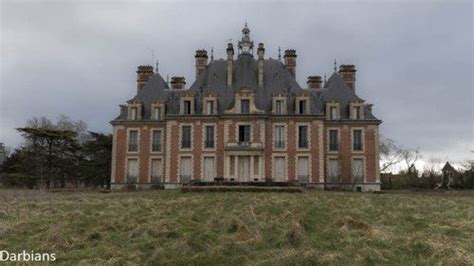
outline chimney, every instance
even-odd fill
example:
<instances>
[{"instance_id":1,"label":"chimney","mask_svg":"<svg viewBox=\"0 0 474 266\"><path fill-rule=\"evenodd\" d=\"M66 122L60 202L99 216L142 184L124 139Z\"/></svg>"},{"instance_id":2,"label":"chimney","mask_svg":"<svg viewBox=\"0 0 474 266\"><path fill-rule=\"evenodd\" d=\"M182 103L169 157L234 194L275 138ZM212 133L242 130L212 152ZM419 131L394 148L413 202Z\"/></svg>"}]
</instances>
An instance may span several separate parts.
<instances>
[{"instance_id":1,"label":"chimney","mask_svg":"<svg viewBox=\"0 0 474 266\"><path fill-rule=\"evenodd\" d=\"M186 84L185 79L184 77L173 76L172 78L171 76L171 88L174 89L184 89Z\"/></svg>"},{"instance_id":2,"label":"chimney","mask_svg":"<svg viewBox=\"0 0 474 266\"><path fill-rule=\"evenodd\" d=\"M196 79L202 71L206 68L208 59L207 52L207 51L203 49L201 50L196 50L195 59L196 75Z\"/></svg>"},{"instance_id":3,"label":"chimney","mask_svg":"<svg viewBox=\"0 0 474 266\"><path fill-rule=\"evenodd\" d=\"M286 49L284 55L284 60L285 66L290 72L293 76L294 77L295 77L296 67L296 59L297 55L296 54L296 50L292 49Z\"/></svg>"},{"instance_id":4,"label":"chimney","mask_svg":"<svg viewBox=\"0 0 474 266\"><path fill-rule=\"evenodd\" d=\"M258 56L258 82L259 86L263 86L263 74L264 54L265 51L263 43L259 43L257 52Z\"/></svg>"},{"instance_id":5,"label":"chimney","mask_svg":"<svg viewBox=\"0 0 474 266\"><path fill-rule=\"evenodd\" d=\"M232 85L232 79L233 59L234 51L232 43L228 43L227 52L227 85L230 86Z\"/></svg>"},{"instance_id":6,"label":"chimney","mask_svg":"<svg viewBox=\"0 0 474 266\"><path fill-rule=\"evenodd\" d=\"M137 91L140 91L146 84L149 80L152 75L154 74L153 67L149 65L139 65L136 72L137 74Z\"/></svg>"},{"instance_id":7,"label":"chimney","mask_svg":"<svg viewBox=\"0 0 474 266\"><path fill-rule=\"evenodd\" d=\"M339 70L339 74L349 87L354 91L355 91L356 72L355 65L340 65Z\"/></svg>"},{"instance_id":8,"label":"chimney","mask_svg":"<svg viewBox=\"0 0 474 266\"><path fill-rule=\"evenodd\" d=\"M309 89L321 89L322 79L321 81L321 76L309 76L307 79L308 90Z\"/></svg>"}]
</instances>

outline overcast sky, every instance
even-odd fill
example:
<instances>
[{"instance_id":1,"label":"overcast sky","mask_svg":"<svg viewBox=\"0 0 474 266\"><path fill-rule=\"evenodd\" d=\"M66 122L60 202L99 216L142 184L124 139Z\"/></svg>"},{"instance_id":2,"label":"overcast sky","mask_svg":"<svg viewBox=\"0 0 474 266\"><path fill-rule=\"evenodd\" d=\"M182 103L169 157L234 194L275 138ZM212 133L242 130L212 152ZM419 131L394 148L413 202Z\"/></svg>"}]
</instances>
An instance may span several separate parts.
<instances>
[{"instance_id":1,"label":"overcast sky","mask_svg":"<svg viewBox=\"0 0 474 266\"><path fill-rule=\"evenodd\" d=\"M194 54L196 49L214 47L214 58L225 58L226 41L239 39L244 22L248 21L252 40L266 44L265 56L276 58L278 46L297 49L297 80L305 87L306 76L332 74L334 57L338 63L355 63L357 70L356 92L369 103L373 103L376 116L383 120L381 133L408 147L419 147L425 157L455 160L471 159L474 148L473 69L473 6L471 1L358 1L287 1L242 1L208 2L202 1L156 2L108 1L1 1L0 105L0 141L13 148L23 141L14 128L24 125L26 120L34 116L47 116L53 119L64 113L73 119L87 122L91 131L111 132L109 121L118 115L118 105L133 97L136 90L136 66L140 64L153 64L152 49L159 60L159 72L164 76L183 75L190 86L194 77Z\"/></svg>"}]
</instances>

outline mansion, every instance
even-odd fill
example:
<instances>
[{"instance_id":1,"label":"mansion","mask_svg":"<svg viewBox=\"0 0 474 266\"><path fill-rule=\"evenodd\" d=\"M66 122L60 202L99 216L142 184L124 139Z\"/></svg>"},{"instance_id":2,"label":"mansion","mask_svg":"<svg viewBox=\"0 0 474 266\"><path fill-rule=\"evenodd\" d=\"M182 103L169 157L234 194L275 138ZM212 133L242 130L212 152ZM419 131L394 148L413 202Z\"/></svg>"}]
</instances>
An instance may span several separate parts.
<instances>
[{"instance_id":1,"label":"mansion","mask_svg":"<svg viewBox=\"0 0 474 266\"><path fill-rule=\"evenodd\" d=\"M291 49L284 51L283 59L265 58L264 43L259 43L255 48L246 24L236 48L232 43L227 43L227 59L208 59L207 50L197 50L195 56L195 80L188 86L184 77L172 77L169 83L150 65L138 66L136 96L120 107L120 115L111 121L113 128L113 137L111 189L120 189L131 186L142 189L158 185L168 188L177 188L192 181L211 182L218 180L243 183L262 182L289 182L322 189L338 188L363 191L375 191L380 189L379 153L378 149L380 120L373 115L372 106L356 95L356 70L354 65L340 65L326 81L316 75L308 77L305 87L298 84L295 78L297 59L296 51Z\"/></svg>"}]
</instances>

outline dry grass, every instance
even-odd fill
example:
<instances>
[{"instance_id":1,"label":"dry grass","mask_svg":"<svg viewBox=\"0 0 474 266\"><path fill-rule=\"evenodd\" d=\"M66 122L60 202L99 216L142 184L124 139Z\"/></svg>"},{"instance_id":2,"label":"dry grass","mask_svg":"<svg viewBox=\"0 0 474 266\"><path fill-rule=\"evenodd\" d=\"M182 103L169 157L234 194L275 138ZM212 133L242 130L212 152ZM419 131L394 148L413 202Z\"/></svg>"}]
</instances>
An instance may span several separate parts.
<instances>
[{"instance_id":1,"label":"dry grass","mask_svg":"<svg viewBox=\"0 0 474 266\"><path fill-rule=\"evenodd\" d=\"M66 193L48 193L36 191L26 191L0 190L0 250L19 252L25 249L41 252L56 252L60 264L122 264L126 263L155 264L310 264L318 263L329 264L474 264L474 196L459 197L410 193L390 194L371 194L336 192L310 192L294 194L237 192L227 193L182 193L175 191L134 192L105 194L94 192Z\"/></svg>"}]
</instances>

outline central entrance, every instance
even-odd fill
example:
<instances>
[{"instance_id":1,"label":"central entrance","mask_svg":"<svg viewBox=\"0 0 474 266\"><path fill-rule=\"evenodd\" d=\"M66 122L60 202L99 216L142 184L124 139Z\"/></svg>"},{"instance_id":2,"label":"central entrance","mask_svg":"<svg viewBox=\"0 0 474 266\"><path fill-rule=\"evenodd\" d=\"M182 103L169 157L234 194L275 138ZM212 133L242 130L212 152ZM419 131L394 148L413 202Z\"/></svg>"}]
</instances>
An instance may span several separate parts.
<instances>
[{"instance_id":1,"label":"central entrance","mask_svg":"<svg viewBox=\"0 0 474 266\"><path fill-rule=\"evenodd\" d=\"M250 156L239 156L238 159L238 181L241 181L246 182L251 181L250 176L251 175L250 170Z\"/></svg>"}]
</instances>

